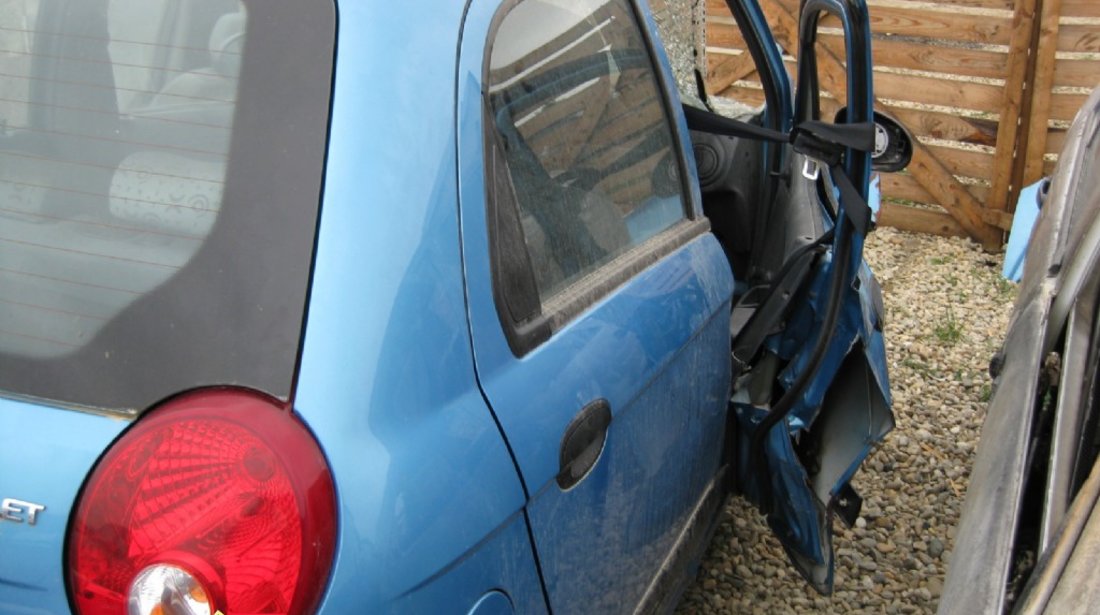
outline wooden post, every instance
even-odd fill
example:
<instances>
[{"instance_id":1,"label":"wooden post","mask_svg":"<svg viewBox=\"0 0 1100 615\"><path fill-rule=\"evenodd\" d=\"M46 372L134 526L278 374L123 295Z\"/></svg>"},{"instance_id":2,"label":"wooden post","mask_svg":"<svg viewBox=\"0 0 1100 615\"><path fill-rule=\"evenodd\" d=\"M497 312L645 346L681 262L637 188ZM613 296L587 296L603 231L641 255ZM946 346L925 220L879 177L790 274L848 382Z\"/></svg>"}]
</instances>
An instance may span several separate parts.
<instances>
[{"instance_id":1,"label":"wooden post","mask_svg":"<svg viewBox=\"0 0 1100 615\"><path fill-rule=\"evenodd\" d=\"M1045 153L1051 107L1051 103L1062 0L1040 0L1042 8L1039 19L1037 40L1032 49L1035 57L1035 66L1034 79L1030 82L1032 98L1023 168L1018 185L1019 189L1040 179L1043 174L1043 158Z\"/></svg>"},{"instance_id":2,"label":"wooden post","mask_svg":"<svg viewBox=\"0 0 1100 615\"><path fill-rule=\"evenodd\" d=\"M1019 189L1016 159L1025 155L1025 148L1019 146L1021 138L1026 138L1031 96L1025 97L1025 85L1033 82L1034 60L1030 51L1035 36L1036 16L1039 0L1016 0L1013 18L1011 39L1008 58L1009 63L1004 92L1004 101L1000 116L993 167L992 188L986 205L989 209L1006 212L1013 211Z\"/></svg>"}]
</instances>

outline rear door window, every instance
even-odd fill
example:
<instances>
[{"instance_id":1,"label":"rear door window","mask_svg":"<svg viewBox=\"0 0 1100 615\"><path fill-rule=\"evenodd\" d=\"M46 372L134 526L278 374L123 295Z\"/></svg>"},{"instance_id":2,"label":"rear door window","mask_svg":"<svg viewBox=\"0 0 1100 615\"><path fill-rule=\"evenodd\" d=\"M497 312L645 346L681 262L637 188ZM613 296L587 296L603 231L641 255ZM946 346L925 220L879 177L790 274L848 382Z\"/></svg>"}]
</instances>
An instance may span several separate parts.
<instances>
[{"instance_id":1,"label":"rear door window","mask_svg":"<svg viewBox=\"0 0 1100 615\"><path fill-rule=\"evenodd\" d=\"M572 3L569 7L551 2L527 0L508 12L495 35L489 65L489 100L497 138L504 154L542 302L596 268L686 217L676 150L649 55L626 3L589 1Z\"/></svg>"},{"instance_id":2,"label":"rear door window","mask_svg":"<svg viewBox=\"0 0 1100 615\"><path fill-rule=\"evenodd\" d=\"M487 94L486 135L490 182L493 187L494 239L501 253L496 265L505 311L517 322L541 316L559 321L567 319L629 277L630 262L654 258L653 239L690 217L681 158L662 87L655 74L653 61L628 2L588 0L566 4L547 0L525 0L505 11L492 37L486 69Z\"/></svg>"}]
</instances>

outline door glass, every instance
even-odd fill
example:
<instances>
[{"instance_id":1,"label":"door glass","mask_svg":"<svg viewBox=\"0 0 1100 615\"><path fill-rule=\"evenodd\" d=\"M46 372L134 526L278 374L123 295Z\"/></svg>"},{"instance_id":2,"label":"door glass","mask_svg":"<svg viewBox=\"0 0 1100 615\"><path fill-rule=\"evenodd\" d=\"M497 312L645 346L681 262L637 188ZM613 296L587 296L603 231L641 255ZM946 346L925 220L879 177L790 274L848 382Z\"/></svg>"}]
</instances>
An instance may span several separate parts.
<instances>
[{"instance_id":1,"label":"door glass","mask_svg":"<svg viewBox=\"0 0 1100 615\"><path fill-rule=\"evenodd\" d=\"M622 0L588 0L567 3L548 0L525 0L506 14L493 38L488 81L491 119L497 145L502 149L541 303L591 272L685 218L685 202L673 136L649 55L629 4Z\"/></svg>"}]
</instances>

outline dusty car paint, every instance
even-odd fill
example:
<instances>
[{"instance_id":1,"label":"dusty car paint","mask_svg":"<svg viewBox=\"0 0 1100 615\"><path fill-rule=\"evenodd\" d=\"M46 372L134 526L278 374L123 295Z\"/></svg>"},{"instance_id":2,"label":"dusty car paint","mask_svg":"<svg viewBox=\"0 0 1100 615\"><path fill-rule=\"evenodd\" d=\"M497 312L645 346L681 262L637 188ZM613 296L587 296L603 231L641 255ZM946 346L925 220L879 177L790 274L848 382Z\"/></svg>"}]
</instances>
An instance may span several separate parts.
<instances>
[{"instance_id":1,"label":"dusty car paint","mask_svg":"<svg viewBox=\"0 0 1100 615\"><path fill-rule=\"evenodd\" d=\"M668 609L705 545L736 465L741 467L739 487L755 497L765 483L773 496L758 499L802 572L820 592L832 588L831 522L833 513L859 509L847 482L869 450L891 425L877 286L862 261L862 238L847 217L869 198L867 148L852 148L834 169L855 186L845 196L799 173L813 166L782 143L754 144L769 163L745 183L771 182L757 206L767 211L779 200L786 213L772 225L777 238L805 229L812 254L783 325L742 368L764 390L790 389L800 397L767 436L765 464L749 455L752 427L769 414L770 399L753 397L731 410L730 309L744 290L706 216L687 123L646 2L620 2L623 11L589 29L628 24L640 30L629 58L600 52L589 68L618 80L625 69L646 68L671 141L668 171L677 176L682 204L655 197L625 224L631 238L672 210L680 217L632 250L626 250L547 309L534 342L524 346L510 340L494 262L492 200L506 183L489 172L493 121L486 122L488 43L494 20L518 3L481 0L432 8L365 0L340 2L338 23L329 2L278 4L319 8L317 55L335 54L329 120L312 115L313 170L324 167L323 186L295 182L311 212L320 203L320 219L295 226L317 235L313 259L294 258L294 271L309 274L308 291L285 320L303 327L299 346L267 338L297 365L273 393L315 439L335 483L336 553L328 579L310 579L324 595L317 612L537 612ZM68 610L65 535L87 476L106 450L126 443L128 430L184 389L257 384L200 380L151 394L113 419L72 400L8 395L0 399L0 492L40 506L34 524L0 522L7 556L0 563L0 609ZM754 119L785 135L799 122L819 119L805 96L795 106L778 52L755 0L732 2L755 36L757 55L773 74L768 91L769 108ZM813 0L811 8L841 13L863 56L869 28L864 0ZM867 121L871 109L870 68L853 61L855 88L850 117ZM814 469L804 468L791 439L820 441ZM778 271L791 246L770 236L761 250ZM276 123L287 132L307 131L305 119L291 114ZM578 447L569 444L588 416L599 416ZM260 287L283 279L279 273L248 278ZM286 143L265 153L276 156L297 150ZM797 190L778 189L779 178L792 179ZM262 356L248 367L269 374ZM236 259L224 259L217 273L233 269ZM21 519L32 510L9 502ZM407 51L395 71L394 49ZM286 67L317 71L318 62Z\"/></svg>"},{"instance_id":2,"label":"dusty car paint","mask_svg":"<svg viewBox=\"0 0 1100 615\"><path fill-rule=\"evenodd\" d=\"M1081 525L1095 505L1095 479L1076 496L1082 501L1074 503L1074 482L1082 482L1093 464L1085 458L1095 414L1093 386L1096 376L1096 304L1100 280L1100 194L1097 189L1100 118L1100 93L1097 89L1087 101L1071 127L1027 251L1024 276L1006 339L992 366L996 379L957 534L957 540L939 609L941 613L1003 612L1028 591L1028 612L1066 613L1054 603L1046 605L1075 541L1079 558L1095 556L1100 546L1091 527L1081 534ZM1096 610L1096 595L1067 577L1064 587L1077 592L1075 608ZM1040 572L1028 590L1020 586L1031 572L1016 561L1023 548L1040 561ZM1034 536L1020 528L1026 515L1033 517ZM1069 506L1071 523L1064 525Z\"/></svg>"}]
</instances>

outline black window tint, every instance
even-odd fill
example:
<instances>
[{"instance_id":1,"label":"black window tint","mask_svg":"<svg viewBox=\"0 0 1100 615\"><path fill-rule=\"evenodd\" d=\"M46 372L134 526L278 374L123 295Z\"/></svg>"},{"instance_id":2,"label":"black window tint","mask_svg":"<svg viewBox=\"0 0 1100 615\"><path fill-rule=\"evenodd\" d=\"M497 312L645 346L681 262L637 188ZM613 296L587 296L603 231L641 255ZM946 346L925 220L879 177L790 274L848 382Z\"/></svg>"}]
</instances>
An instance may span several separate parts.
<instances>
[{"instance_id":1,"label":"black window tint","mask_svg":"<svg viewBox=\"0 0 1100 615\"><path fill-rule=\"evenodd\" d=\"M123 310L174 276L199 251L219 217L237 91L241 47L246 36L247 13L237 0L188 4L151 0L113 0L105 14L94 9L86 16L94 25L71 21L47 30L28 27L30 9L0 17L5 32L18 28L25 36L8 39L7 94L0 113L6 119L0 158L0 211L5 219L0 233L1 295L5 309L0 312L0 350L30 358L54 358L80 349ZM109 41L94 37L104 24Z\"/></svg>"},{"instance_id":2,"label":"black window tint","mask_svg":"<svg viewBox=\"0 0 1100 615\"><path fill-rule=\"evenodd\" d=\"M319 197L327 122L335 17L331 0L2 0L0 9L0 96L0 390L106 410L134 411L183 390L205 385L240 384L288 399L297 354Z\"/></svg>"},{"instance_id":3,"label":"black window tint","mask_svg":"<svg viewBox=\"0 0 1100 615\"><path fill-rule=\"evenodd\" d=\"M677 150L651 60L631 7L625 0L588 0L566 3L543 0L523 0L506 12L492 39L488 71L489 130L490 148L498 148L502 154L541 304L600 267L686 218Z\"/></svg>"}]
</instances>

